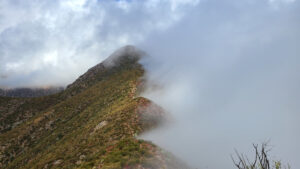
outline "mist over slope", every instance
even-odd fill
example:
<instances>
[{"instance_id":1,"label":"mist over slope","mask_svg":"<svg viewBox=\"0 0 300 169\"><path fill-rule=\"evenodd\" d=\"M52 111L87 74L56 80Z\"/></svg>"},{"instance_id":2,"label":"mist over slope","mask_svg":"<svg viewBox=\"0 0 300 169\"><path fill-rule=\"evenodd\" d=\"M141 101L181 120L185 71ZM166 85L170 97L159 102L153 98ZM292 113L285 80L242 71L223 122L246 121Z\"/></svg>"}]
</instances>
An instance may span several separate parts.
<instances>
[{"instance_id":1,"label":"mist over slope","mask_svg":"<svg viewBox=\"0 0 300 169\"><path fill-rule=\"evenodd\" d=\"M214 169L219 168L232 169L232 163L230 156L236 149L247 154L251 157L252 143L260 143L269 140L272 148L271 156L284 162L291 164L292 168L299 168L298 152L300 151L299 120L300 80L299 76L300 68L299 48L300 40L300 2L296 1L290 3L281 1L272 5L266 1L235 1L231 0L219 1L203 1L196 9L190 11L184 19L164 33L155 33L139 47L146 51L150 57L143 60L147 73L150 85L154 82L160 84L161 89L150 88L142 95L158 103L175 117L176 122L168 127L148 134L144 137L180 156L194 166L200 168L209 168Z\"/></svg>"}]
</instances>

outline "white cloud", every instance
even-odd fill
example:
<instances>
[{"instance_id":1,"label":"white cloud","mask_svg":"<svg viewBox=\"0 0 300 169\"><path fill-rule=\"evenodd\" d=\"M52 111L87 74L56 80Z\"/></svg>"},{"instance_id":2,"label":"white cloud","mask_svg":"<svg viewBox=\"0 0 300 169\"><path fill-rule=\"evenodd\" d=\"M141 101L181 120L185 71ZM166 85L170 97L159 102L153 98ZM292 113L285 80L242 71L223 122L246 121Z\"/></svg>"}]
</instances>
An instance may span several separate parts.
<instances>
[{"instance_id":1,"label":"white cloud","mask_svg":"<svg viewBox=\"0 0 300 169\"><path fill-rule=\"evenodd\" d=\"M84 6L87 2L87 0L65 0L60 2L61 6L67 8L65 9L70 9L76 11L84 11L85 7L84 9Z\"/></svg>"},{"instance_id":2,"label":"white cloud","mask_svg":"<svg viewBox=\"0 0 300 169\"><path fill-rule=\"evenodd\" d=\"M283 6L288 5L290 5L294 3L295 2L297 1L295 0L268 0L268 1L270 4L274 9L278 9Z\"/></svg>"},{"instance_id":3,"label":"white cloud","mask_svg":"<svg viewBox=\"0 0 300 169\"><path fill-rule=\"evenodd\" d=\"M5 0L0 2L0 60L1 64L0 71L0 75L7 75L7 78L1 79L0 86L15 86L46 85L44 80L38 80L43 73L55 82L59 82L59 85L65 85L71 82L90 67L98 63L119 47L129 44L137 44L147 37L153 31L165 30L178 21L184 14L187 9L197 4L197 1L176 1L172 0L156 1L152 0L144 1L135 0L129 1L124 0L118 1L74 0L58 1L54 0L38 1ZM26 71L26 78L20 83L18 78L23 75L25 76ZM54 73L58 69L66 75L58 75ZM34 85L33 82L32 78L35 78ZM38 74L40 76L31 76Z\"/></svg>"},{"instance_id":4,"label":"white cloud","mask_svg":"<svg viewBox=\"0 0 300 169\"><path fill-rule=\"evenodd\" d=\"M292 3L296 1L297 0L269 0L270 3L281 3L279 2L286 3Z\"/></svg>"},{"instance_id":5,"label":"white cloud","mask_svg":"<svg viewBox=\"0 0 300 169\"><path fill-rule=\"evenodd\" d=\"M152 57L144 60L147 70L148 79L150 83L156 82L164 87L160 90L149 89L144 95L160 105L171 113L175 119L175 123L145 135L144 139L148 139L161 146L188 162L193 168L224 169L230 169L234 167L230 157L235 148L246 154L251 158L253 154L248 154L252 149L251 144L271 140L270 144L275 145L271 152L271 159L280 160L284 163L288 163L294 168L300 168L298 157L300 136L296 133L300 130L299 119L300 81L299 75L300 69L300 47L300 4L296 1L291 5L273 10L268 1L254 0L247 1L225 0L206 0L192 10L177 24L166 31L153 34L140 46Z\"/></svg>"},{"instance_id":6,"label":"white cloud","mask_svg":"<svg viewBox=\"0 0 300 169\"><path fill-rule=\"evenodd\" d=\"M44 56L42 56L44 64L49 65L47 64L54 66L56 66L58 63L58 52L55 50L48 53L45 53Z\"/></svg>"}]
</instances>

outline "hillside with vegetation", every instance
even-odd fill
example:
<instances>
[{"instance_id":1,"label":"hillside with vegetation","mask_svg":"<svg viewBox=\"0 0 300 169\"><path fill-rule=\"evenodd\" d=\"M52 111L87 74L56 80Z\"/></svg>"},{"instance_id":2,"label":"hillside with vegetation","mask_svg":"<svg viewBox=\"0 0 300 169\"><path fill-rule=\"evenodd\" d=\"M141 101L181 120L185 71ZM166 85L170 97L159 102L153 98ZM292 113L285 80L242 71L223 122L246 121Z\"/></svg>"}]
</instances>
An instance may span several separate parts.
<instances>
[{"instance_id":1,"label":"hillside with vegetation","mask_svg":"<svg viewBox=\"0 0 300 169\"><path fill-rule=\"evenodd\" d=\"M22 88L2 89L0 87L0 96L9 97L38 97L45 96L57 93L63 90L65 88L61 87L55 87L49 86L51 87L35 88Z\"/></svg>"},{"instance_id":2,"label":"hillside with vegetation","mask_svg":"<svg viewBox=\"0 0 300 169\"><path fill-rule=\"evenodd\" d=\"M92 68L61 92L53 95L34 98L16 98L0 97L0 168L14 169L21 168L95 168L111 169L119 168L187 168L170 155L151 143L146 141L137 139L137 135L158 125L162 120L165 112L159 107L146 98L139 97L138 93L142 90L142 78L145 72L139 61L142 54L130 45L121 49L115 53L106 60Z\"/></svg>"}]
</instances>

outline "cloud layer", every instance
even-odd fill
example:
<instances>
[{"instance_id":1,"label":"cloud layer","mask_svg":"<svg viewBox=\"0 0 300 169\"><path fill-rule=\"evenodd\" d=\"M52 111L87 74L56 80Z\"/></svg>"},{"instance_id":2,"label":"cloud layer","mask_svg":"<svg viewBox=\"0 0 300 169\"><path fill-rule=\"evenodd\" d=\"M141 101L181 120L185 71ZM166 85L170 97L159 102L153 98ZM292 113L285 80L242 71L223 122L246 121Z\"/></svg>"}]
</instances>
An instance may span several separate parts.
<instances>
[{"instance_id":1,"label":"cloud layer","mask_svg":"<svg viewBox=\"0 0 300 169\"><path fill-rule=\"evenodd\" d=\"M103 1L89 0L68 0L64 1L52 0L41 1L1 0L0 5L0 86L10 87L52 85L65 85L71 82L90 67L101 61L119 47L129 44L136 45L150 55L141 61L147 69L149 84L154 83L162 85L162 90L148 90L143 94L162 106L174 116L176 123L162 129L146 134L144 138L151 140L187 161L190 165L200 168L216 169L220 168L229 169L233 167L230 157L235 148L248 154L252 143L259 143L270 139L274 158L288 162L295 168L300 167L298 157L300 137L298 133L300 129L299 120L300 81L299 77L300 67L299 49L300 39L300 5L298 0L149 0L142 1L136 0Z\"/></svg>"},{"instance_id":2,"label":"cloud layer","mask_svg":"<svg viewBox=\"0 0 300 169\"><path fill-rule=\"evenodd\" d=\"M142 46L151 57L143 61L147 67L149 83L155 82L163 86L162 90L150 90L143 95L158 103L175 116L176 123L162 129L146 134L143 138L148 139L166 148L187 161L194 167L216 169L221 168L230 169L234 168L229 154L234 153L234 148L251 156L251 143L259 143L270 140L272 148L272 158L290 163L293 169L300 166L298 158L300 136L297 134L300 128L299 121L300 80L299 76L300 68L299 48L300 40L300 2L250 1L242 1L226 0L221 2L216 0L202 1L202 2L187 14L185 18L164 33L153 34Z\"/></svg>"},{"instance_id":3,"label":"cloud layer","mask_svg":"<svg viewBox=\"0 0 300 169\"><path fill-rule=\"evenodd\" d=\"M182 17L187 8L197 4L197 0L173 1L163 0L165 1L150 0L141 2L137 0L129 1L122 0L118 1L76 0L59 1L55 0L37 1L5 0L0 2L0 61L1 65L0 70L0 86L5 87L15 87L53 85L65 85L71 82L90 67L100 62L111 53L118 48L128 44L136 44L144 40L150 32L157 31L164 31Z\"/></svg>"}]
</instances>

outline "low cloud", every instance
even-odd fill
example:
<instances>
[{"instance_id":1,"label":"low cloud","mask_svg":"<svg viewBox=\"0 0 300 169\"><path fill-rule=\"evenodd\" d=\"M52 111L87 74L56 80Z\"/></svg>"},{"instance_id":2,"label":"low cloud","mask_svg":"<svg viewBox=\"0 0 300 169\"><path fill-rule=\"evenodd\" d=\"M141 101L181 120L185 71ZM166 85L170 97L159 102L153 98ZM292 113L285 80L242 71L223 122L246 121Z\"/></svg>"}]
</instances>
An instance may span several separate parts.
<instances>
[{"instance_id":1,"label":"low cloud","mask_svg":"<svg viewBox=\"0 0 300 169\"><path fill-rule=\"evenodd\" d=\"M5 79L9 77L6 75L0 75L0 78Z\"/></svg>"},{"instance_id":2,"label":"low cloud","mask_svg":"<svg viewBox=\"0 0 300 169\"><path fill-rule=\"evenodd\" d=\"M252 157L252 143L259 143L270 140L272 148L271 157L291 164L292 168L296 168L300 166L297 154L300 150L299 144L300 138L298 134L300 127L298 120L300 107L298 103L300 99L300 79L298 75L300 71L299 47L300 39L300 5L298 1L276 9L266 1L237 1L229 0L223 1L209 0L201 3L167 32L154 34L139 46L151 56L142 60L147 69L149 83L157 83L164 87L160 90L154 90L150 88L143 95L159 104L174 116L176 122L164 128L148 133L144 137L165 148L185 160L193 167L215 169L219 168L230 169L234 167L230 157L236 149L247 154Z\"/></svg>"}]
</instances>

